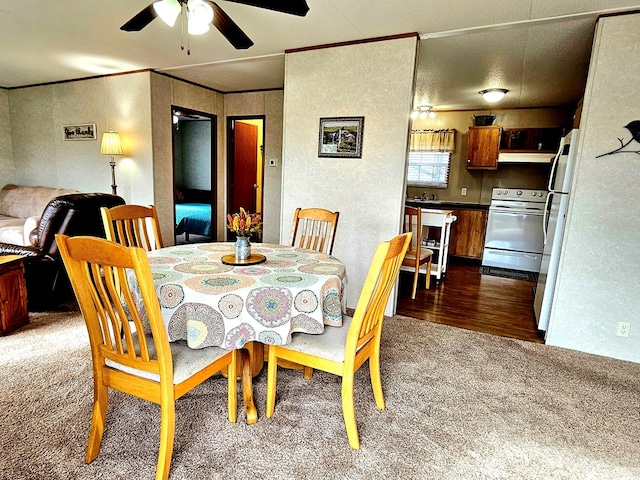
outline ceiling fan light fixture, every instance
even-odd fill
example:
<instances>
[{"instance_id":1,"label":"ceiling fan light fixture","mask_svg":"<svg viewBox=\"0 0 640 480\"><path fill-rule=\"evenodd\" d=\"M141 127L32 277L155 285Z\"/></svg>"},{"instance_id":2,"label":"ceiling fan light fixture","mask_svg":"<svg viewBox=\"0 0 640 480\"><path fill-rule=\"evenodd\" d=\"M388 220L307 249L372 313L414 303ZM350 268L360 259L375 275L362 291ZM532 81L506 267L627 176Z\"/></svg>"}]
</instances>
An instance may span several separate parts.
<instances>
[{"instance_id":1,"label":"ceiling fan light fixture","mask_svg":"<svg viewBox=\"0 0 640 480\"><path fill-rule=\"evenodd\" d=\"M484 100L490 103L494 103L499 101L505 96L508 91L507 89L499 88L493 88L484 90L478 92L483 96Z\"/></svg>"},{"instance_id":2,"label":"ceiling fan light fixture","mask_svg":"<svg viewBox=\"0 0 640 480\"><path fill-rule=\"evenodd\" d=\"M194 21L190 19L188 22L188 35L201 35L209 31L210 27L208 23L202 23L198 21Z\"/></svg>"},{"instance_id":3,"label":"ceiling fan light fixture","mask_svg":"<svg viewBox=\"0 0 640 480\"><path fill-rule=\"evenodd\" d=\"M210 24L213 20L214 14L212 7L201 0L189 0L187 5L188 9L188 33L191 35L200 35L208 32L210 28Z\"/></svg>"},{"instance_id":4,"label":"ceiling fan light fixture","mask_svg":"<svg viewBox=\"0 0 640 480\"><path fill-rule=\"evenodd\" d=\"M213 21L214 14L213 10L210 5L206 3L201 0L189 0L187 5L190 19L198 22L207 24Z\"/></svg>"},{"instance_id":5,"label":"ceiling fan light fixture","mask_svg":"<svg viewBox=\"0 0 640 480\"><path fill-rule=\"evenodd\" d=\"M178 0L161 0L153 3L153 7L157 14L163 21L166 24L170 27L174 26L177 19L181 12L181 6Z\"/></svg>"}]
</instances>

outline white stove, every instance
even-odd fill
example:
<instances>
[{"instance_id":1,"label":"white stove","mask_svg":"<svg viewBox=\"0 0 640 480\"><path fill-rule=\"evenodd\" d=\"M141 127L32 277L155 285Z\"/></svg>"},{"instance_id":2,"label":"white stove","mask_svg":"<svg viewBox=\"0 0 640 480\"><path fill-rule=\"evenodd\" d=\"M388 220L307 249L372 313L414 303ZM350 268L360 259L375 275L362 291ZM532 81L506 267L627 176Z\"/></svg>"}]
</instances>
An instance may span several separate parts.
<instances>
[{"instance_id":1,"label":"white stove","mask_svg":"<svg viewBox=\"0 0 640 480\"><path fill-rule=\"evenodd\" d=\"M539 271L544 243L543 234L543 216L547 194L547 190L541 190L510 188L494 188L492 192L492 199L489 209L487 228L483 254L482 265L534 272Z\"/></svg>"}]
</instances>

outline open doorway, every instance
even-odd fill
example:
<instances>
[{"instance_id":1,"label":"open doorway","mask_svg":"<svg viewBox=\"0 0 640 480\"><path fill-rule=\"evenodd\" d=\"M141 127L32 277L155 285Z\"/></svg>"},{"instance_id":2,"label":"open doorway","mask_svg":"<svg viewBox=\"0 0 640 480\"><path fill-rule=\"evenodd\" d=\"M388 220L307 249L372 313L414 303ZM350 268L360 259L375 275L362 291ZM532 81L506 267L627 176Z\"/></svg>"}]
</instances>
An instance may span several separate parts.
<instances>
[{"instance_id":1,"label":"open doorway","mask_svg":"<svg viewBox=\"0 0 640 480\"><path fill-rule=\"evenodd\" d=\"M250 212L262 212L263 206L264 158L264 116L237 116L227 118L227 136L228 140L227 149L227 187L227 204L229 212L238 212L241 207Z\"/></svg>"},{"instance_id":2,"label":"open doorway","mask_svg":"<svg viewBox=\"0 0 640 480\"><path fill-rule=\"evenodd\" d=\"M216 235L216 150L217 116L172 105L173 143L175 238L175 244L199 242L210 242Z\"/></svg>"}]
</instances>

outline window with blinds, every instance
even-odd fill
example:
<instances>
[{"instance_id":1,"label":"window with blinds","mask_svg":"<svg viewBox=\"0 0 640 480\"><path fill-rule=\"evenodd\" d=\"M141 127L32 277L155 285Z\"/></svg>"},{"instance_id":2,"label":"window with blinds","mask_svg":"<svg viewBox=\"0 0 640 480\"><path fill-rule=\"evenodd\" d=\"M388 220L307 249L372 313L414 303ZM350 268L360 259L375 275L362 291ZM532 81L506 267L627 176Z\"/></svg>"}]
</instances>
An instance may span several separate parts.
<instances>
[{"instance_id":1,"label":"window with blinds","mask_svg":"<svg viewBox=\"0 0 640 480\"><path fill-rule=\"evenodd\" d=\"M448 180L451 152L413 151L409 152L407 184L410 186L423 187L433 187L446 188L448 184Z\"/></svg>"},{"instance_id":2,"label":"window with blinds","mask_svg":"<svg viewBox=\"0 0 640 480\"><path fill-rule=\"evenodd\" d=\"M407 183L409 186L447 188L451 156L455 146L455 129L448 129L444 130L411 130L411 142L408 163Z\"/></svg>"}]
</instances>

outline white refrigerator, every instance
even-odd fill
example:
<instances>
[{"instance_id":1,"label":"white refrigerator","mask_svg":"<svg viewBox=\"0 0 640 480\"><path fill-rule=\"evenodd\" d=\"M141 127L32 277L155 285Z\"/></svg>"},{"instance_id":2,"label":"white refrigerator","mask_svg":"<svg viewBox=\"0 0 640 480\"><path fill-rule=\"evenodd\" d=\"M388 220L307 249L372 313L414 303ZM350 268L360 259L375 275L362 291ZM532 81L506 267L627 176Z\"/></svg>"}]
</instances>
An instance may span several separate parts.
<instances>
[{"instance_id":1,"label":"white refrigerator","mask_svg":"<svg viewBox=\"0 0 640 480\"><path fill-rule=\"evenodd\" d=\"M543 223L544 245L534 302L534 311L539 330L546 331L548 327L562 244L566 217L571 189L571 185L578 141L579 130L574 129L561 139L559 149L553 161L549 177L548 190Z\"/></svg>"}]
</instances>

